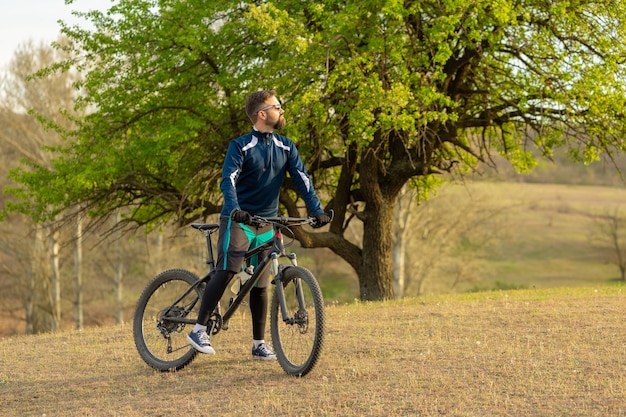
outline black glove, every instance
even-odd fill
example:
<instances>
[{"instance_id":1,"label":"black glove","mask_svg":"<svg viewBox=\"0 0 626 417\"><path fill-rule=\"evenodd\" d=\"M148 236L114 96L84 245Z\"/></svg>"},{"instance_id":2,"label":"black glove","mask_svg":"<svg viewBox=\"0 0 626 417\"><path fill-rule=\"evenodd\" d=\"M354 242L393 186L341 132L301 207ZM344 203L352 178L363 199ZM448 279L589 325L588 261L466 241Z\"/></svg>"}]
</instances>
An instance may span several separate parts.
<instances>
[{"instance_id":1,"label":"black glove","mask_svg":"<svg viewBox=\"0 0 626 417\"><path fill-rule=\"evenodd\" d=\"M324 226L330 222L331 220L331 216L327 213L321 213L314 216L316 221L315 222L312 226L315 228L319 228Z\"/></svg>"},{"instance_id":2,"label":"black glove","mask_svg":"<svg viewBox=\"0 0 626 417\"><path fill-rule=\"evenodd\" d=\"M231 216L230 216L232 220L238 223L250 224L252 217L247 211L236 209L232 211Z\"/></svg>"}]
</instances>

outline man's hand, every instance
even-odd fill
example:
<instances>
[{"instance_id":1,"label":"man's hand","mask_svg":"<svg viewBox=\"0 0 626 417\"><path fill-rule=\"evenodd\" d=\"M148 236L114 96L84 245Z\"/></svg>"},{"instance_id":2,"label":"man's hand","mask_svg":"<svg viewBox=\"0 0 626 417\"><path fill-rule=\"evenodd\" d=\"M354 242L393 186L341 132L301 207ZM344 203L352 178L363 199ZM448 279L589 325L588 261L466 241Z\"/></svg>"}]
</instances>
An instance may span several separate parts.
<instances>
[{"instance_id":1,"label":"man's hand","mask_svg":"<svg viewBox=\"0 0 626 417\"><path fill-rule=\"evenodd\" d=\"M236 222L239 223L249 224L251 222L252 216L246 211L238 209L235 209L231 214L231 219Z\"/></svg>"},{"instance_id":2,"label":"man's hand","mask_svg":"<svg viewBox=\"0 0 626 417\"><path fill-rule=\"evenodd\" d=\"M311 225L315 228L319 228L324 226L330 222L332 218L330 214L326 213L321 213L314 216L316 221L315 220L315 224Z\"/></svg>"}]
</instances>

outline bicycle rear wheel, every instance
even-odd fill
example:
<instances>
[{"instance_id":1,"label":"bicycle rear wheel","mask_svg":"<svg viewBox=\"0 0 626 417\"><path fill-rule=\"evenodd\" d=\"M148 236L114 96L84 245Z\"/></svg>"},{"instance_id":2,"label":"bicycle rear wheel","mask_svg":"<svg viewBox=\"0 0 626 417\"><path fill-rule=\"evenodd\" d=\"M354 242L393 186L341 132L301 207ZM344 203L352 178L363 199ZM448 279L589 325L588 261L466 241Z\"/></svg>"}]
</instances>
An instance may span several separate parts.
<instances>
[{"instance_id":1,"label":"bicycle rear wheel","mask_svg":"<svg viewBox=\"0 0 626 417\"><path fill-rule=\"evenodd\" d=\"M283 320L277 287L272 301L270 313L270 323L272 342L280 365L287 374L297 376L303 376L310 372L318 361L322 348L324 339L325 323L324 303L322 293L318 283L310 271L305 268L292 266L284 269L282 276L282 284L287 312L287 319Z\"/></svg>"},{"instance_id":2,"label":"bicycle rear wheel","mask_svg":"<svg viewBox=\"0 0 626 417\"><path fill-rule=\"evenodd\" d=\"M155 277L146 287L139 298L134 315L133 330L133 335L136 347L143 360L151 367L164 372L178 370L190 363L198 353L186 340L186 324L169 321L168 317L185 318L196 318L202 295L203 284L195 288L180 300L176 302L199 278L193 273L185 270L176 269L163 272Z\"/></svg>"}]
</instances>

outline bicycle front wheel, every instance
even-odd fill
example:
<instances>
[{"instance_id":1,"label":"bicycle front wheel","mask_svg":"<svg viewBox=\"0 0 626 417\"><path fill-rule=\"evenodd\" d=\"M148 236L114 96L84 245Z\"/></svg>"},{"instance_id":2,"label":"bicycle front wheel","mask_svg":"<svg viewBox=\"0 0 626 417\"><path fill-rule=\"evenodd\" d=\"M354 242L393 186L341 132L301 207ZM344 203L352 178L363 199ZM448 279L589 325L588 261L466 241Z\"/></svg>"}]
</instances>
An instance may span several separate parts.
<instances>
[{"instance_id":1,"label":"bicycle front wheel","mask_svg":"<svg viewBox=\"0 0 626 417\"><path fill-rule=\"evenodd\" d=\"M163 272L155 277L145 288L138 301L134 315L133 330L133 335L136 347L143 360L151 367L164 372L178 370L190 363L198 353L186 340L186 324L170 320L171 319L189 318L196 319L204 285L199 285L183 296L199 279L194 273L184 270L176 269Z\"/></svg>"},{"instance_id":2,"label":"bicycle front wheel","mask_svg":"<svg viewBox=\"0 0 626 417\"><path fill-rule=\"evenodd\" d=\"M285 372L292 375L301 377L310 372L318 361L323 346L325 326L325 317L323 297L318 282L307 268L290 266L283 270L281 282L276 285L282 285L286 309L284 317L280 305L279 287L276 290L271 304L270 317L270 326L273 346L279 363Z\"/></svg>"}]
</instances>

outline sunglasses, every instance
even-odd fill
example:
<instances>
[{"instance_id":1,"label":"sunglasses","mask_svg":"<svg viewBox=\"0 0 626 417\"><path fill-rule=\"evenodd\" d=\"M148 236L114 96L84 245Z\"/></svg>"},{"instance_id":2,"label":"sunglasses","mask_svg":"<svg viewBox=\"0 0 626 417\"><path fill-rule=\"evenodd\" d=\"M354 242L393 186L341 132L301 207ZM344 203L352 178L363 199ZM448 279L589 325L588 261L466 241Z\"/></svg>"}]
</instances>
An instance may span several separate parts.
<instances>
[{"instance_id":1,"label":"sunglasses","mask_svg":"<svg viewBox=\"0 0 626 417\"><path fill-rule=\"evenodd\" d=\"M265 111L271 109L271 108L275 108L279 110L282 108L281 104L274 104L260 109L256 112Z\"/></svg>"}]
</instances>

